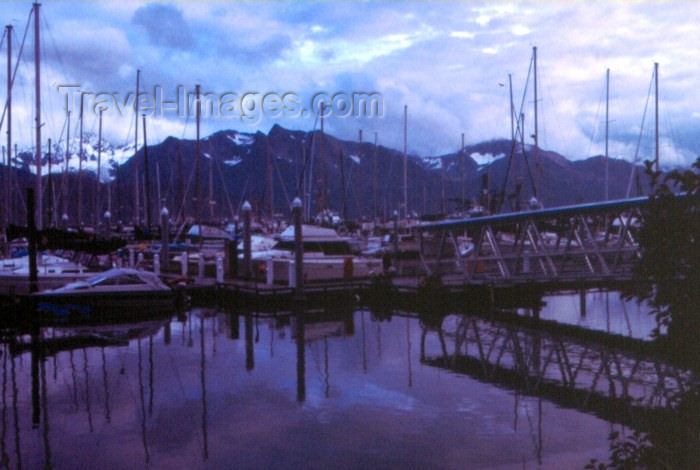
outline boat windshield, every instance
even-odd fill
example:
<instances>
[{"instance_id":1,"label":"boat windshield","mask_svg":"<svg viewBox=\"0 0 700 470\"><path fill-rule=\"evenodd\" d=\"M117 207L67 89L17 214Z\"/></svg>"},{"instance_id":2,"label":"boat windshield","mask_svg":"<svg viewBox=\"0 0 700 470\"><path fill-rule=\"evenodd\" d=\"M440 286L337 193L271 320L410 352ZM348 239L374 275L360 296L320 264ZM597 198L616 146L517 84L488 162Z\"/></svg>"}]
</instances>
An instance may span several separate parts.
<instances>
[{"instance_id":1,"label":"boat windshield","mask_svg":"<svg viewBox=\"0 0 700 470\"><path fill-rule=\"evenodd\" d=\"M131 274L123 274L116 276L96 276L90 279L88 282L91 286L98 286L121 285L141 285L145 284L137 275Z\"/></svg>"},{"instance_id":2,"label":"boat windshield","mask_svg":"<svg viewBox=\"0 0 700 470\"><path fill-rule=\"evenodd\" d=\"M322 253L329 256L340 255L348 255L352 254L351 247L347 241L327 241L322 242L314 241L303 241L303 249L305 253ZM294 251L295 248L294 241L289 241L281 240L273 248L273 250Z\"/></svg>"}]
</instances>

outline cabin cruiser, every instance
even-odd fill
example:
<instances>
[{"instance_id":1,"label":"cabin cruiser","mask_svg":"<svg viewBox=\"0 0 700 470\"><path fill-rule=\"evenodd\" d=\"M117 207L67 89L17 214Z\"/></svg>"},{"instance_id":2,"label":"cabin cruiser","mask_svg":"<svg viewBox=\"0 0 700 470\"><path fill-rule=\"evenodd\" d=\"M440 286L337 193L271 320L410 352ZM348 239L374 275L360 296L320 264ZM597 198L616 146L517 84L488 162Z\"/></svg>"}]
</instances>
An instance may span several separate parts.
<instances>
[{"instance_id":1,"label":"cabin cruiser","mask_svg":"<svg viewBox=\"0 0 700 470\"><path fill-rule=\"evenodd\" d=\"M81 264L58 256L45 254L37 254L38 291L42 291L59 287L73 281L84 279L94 274L94 271L87 268ZM29 256L4 259L0 261L0 294L19 295L29 294Z\"/></svg>"},{"instance_id":2,"label":"cabin cruiser","mask_svg":"<svg viewBox=\"0 0 700 470\"><path fill-rule=\"evenodd\" d=\"M132 315L136 312L153 312L173 307L175 296L173 290L160 280L158 276L153 273L134 269L120 268L114 268L79 281L69 283L59 288L34 294L30 297L36 303L39 310L57 315L86 314L109 311L126 316Z\"/></svg>"},{"instance_id":3,"label":"cabin cruiser","mask_svg":"<svg viewBox=\"0 0 700 470\"><path fill-rule=\"evenodd\" d=\"M374 274L381 274L383 267L380 259L355 256L351 239L339 236L334 229L302 224L302 234L304 255L304 274L305 282L320 281L346 280L369 277ZM293 276L295 253L294 227L290 226L279 235L277 243L269 249L263 249L252 253L253 267L257 273L265 273L268 284L289 283Z\"/></svg>"}]
</instances>

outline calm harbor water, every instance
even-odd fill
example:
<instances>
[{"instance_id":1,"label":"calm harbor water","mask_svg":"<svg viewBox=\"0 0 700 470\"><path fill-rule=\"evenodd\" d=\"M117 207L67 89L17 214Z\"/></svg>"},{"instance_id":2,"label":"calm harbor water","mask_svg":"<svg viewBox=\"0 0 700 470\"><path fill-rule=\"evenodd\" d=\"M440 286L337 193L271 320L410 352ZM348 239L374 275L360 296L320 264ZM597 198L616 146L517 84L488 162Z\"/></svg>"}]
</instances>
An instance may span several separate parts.
<instances>
[{"instance_id":1,"label":"calm harbor water","mask_svg":"<svg viewBox=\"0 0 700 470\"><path fill-rule=\"evenodd\" d=\"M47 356L5 343L2 358L2 406L0 440L3 466L10 468L283 468L459 468L582 468L592 457L605 458L608 454L608 433L623 428L554 398L519 391L505 375L470 373L470 367L441 367L439 362L453 354L460 340L460 325L472 325L481 339L494 327L460 315L447 316L440 330L402 312L385 321L376 320L368 310L352 309L345 312L306 311L303 322L291 315L258 318L197 307L181 315L138 323L94 327L41 329L41 339L47 344L69 337L112 338L114 344L70 348L68 341ZM576 309L577 294L550 302L546 309ZM599 324L599 297L592 293L587 320ZM627 323L619 305L612 306L613 324L625 331ZM464 352L478 358L477 346L466 344ZM641 321L633 315L629 324Z\"/></svg>"}]
</instances>

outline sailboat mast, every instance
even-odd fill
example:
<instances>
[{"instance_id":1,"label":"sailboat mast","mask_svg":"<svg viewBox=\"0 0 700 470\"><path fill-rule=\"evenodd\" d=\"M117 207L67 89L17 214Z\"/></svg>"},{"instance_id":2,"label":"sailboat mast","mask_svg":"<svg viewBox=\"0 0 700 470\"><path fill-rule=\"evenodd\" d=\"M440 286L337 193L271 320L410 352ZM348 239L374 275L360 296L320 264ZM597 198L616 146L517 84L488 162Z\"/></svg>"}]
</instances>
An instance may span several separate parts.
<instances>
[{"instance_id":1,"label":"sailboat mast","mask_svg":"<svg viewBox=\"0 0 700 470\"><path fill-rule=\"evenodd\" d=\"M266 199L267 199L269 215L271 221L274 217L274 198L273 177L272 158L270 145L269 136L265 138L266 146Z\"/></svg>"},{"instance_id":2,"label":"sailboat mast","mask_svg":"<svg viewBox=\"0 0 700 470\"><path fill-rule=\"evenodd\" d=\"M185 208L184 192L183 169L182 155L180 142L178 142L178 152L177 156L178 160L178 195L179 209L178 214L181 214L182 220L186 219ZM177 221L181 223L181 220Z\"/></svg>"},{"instance_id":3,"label":"sailboat mast","mask_svg":"<svg viewBox=\"0 0 700 470\"><path fill-rule=\"evenodd\" d=\"M157 202L157 210L159 214L164 206L162 198L160 177L160 171L158 159L156 159L156 188L157 192L156 192L158 204Z\"/></svg>"},{"instance_id":4,"label":"sailboat mast","mask_svg":"<svg viewBox=\"0 0 700 470\"><path fill-rule=\"evenodd\" d=\"M68 188L66 180L69 174L70 148L70 121L71 111L67 109L67 124L65 159L65 165L64 174L62 178L61 191L62 206L63 210L63 214L67 216L68 208L68 201L67 194Z\"/></svg>"},{"instance_id":5,"label":"sailboat mast","mask_svg":"<svg viewBox=\"0 0 700 470\"><path fill-rule=\"evenodd\" d=\"M135 130L134 153L134 161L135 165L134 174L134 224L139 224L139 175L136 157L138 148L138 130L139 124L138 120L139 112L139 96L140 74L140 70L137 70L136 83L135 113Z\"/></svg>"},{"instance_id":6,"label":"sailboat mast","mask_svg":"<svg viewBox=\"0 0 700 470\"><path fill-rule=\"evenodd\" d=\"M460 176L461 198L461 205L466 207L466 203L465 201L466 197L465 192L466 191L465 184L465 172L464 165L465 167L464 158L465 136L464 132L461 135L461 140L460 163Z\"/></svg>"},{"instance_id":7,"label":"sailboat mast","mask_svg":"<svg viewBox=\"0 0 700 470\"><path fill-rule=\"evenodd\" d=\"M377 198L377 164L378 166L377 158L378 134L379 133L375 132L374 137L374 144L372 174L373 213L373 217L376 218L379 216L379 210Z\"/></svg>"},{"instance_id":8,"label":"sailboat mast","mask_svg":"<svg viewBox=\"0 0 700 470\"><path fill-rule=\"evenodd\" d=\"M326 195L325 160L324 144L325 136L325 130L324 126L325 118L325 112L326 106L324 101L321 105L320 134L319 145L319 166L320 186L319 211L324 211L327 207Z\"/></svg>"},{"instance_id":9,"label":"sailboat mast","mask_svg":"<svg viewBox=\"0 0 700 470\"><path fill-rule=\"evenodd\" d=\"M606 104L605 127L605 201L609 200L609 87L610 69L607 69L606 74Z\"/></svg>"},{"instance_id":10,"label":"sailboat mast","mask_svg":"<svg viewBox=\"0 0 700 470\"><path fill-rule=\"evenodd\" d=\"M214 221L214 208L213 185L213 180L214 158L213 153L210 148L209 162L208 183L208 195L209 217L209 221L212 222Z\"/></svg>"},{"instance_id":11,"label":"sailboat mast","mask_svg":"<svg viewBox=\"0 0 700 470\"><path fill-rule=\"evenodd\" d=\"M342 148L341 148L339 156L339 162L341 182L342 208L343 221L347 224L347 193L345 172L344 163L344 154Z\"/></svg>"},{"instance_id":12,"label":"sailboat mast","mask_svg":"<svg viewBox=\"0 0 700 470\"><path fill-rule=\"evenodd\" d=\"M196 134L195 157L195 195L194 220L197 225L200 219L199 214L200 188L200 114L201 110L200 93L200 86L198 83L195 88L195 101L196 123ZM199 227L200 233L201 236L201 227Z\"/></svg>"},{"instance_id":13,"label":"sailboat mast","mask_svg":"<svg viewBox=\"0 0 700 470\"><path fill-rule=\"evenodd\" d=\"M49 137L48 142L48 153L47 157L48 169L48 211L48 224L50 228L53 224L53 183L52 176L51 147L52 141Z\"/></svg>"},{"instance_id":14,"label":"sailboat mast","mask_svg":"<svg viewBox=\"0 0 700 470\"><path fill-rule=\"evenodd\" d=\"M537 75L537 47L533 47L534 83L534 149L535 171L535 180L536 196L539 200L540 204L542 204L541 185L541 165L538 147L538 98Z\"/></svg>"},{"instance_id":15,"label":"sailboat mast","mask_svg":"<svg viewBox=\"0 0 700 470\"><path fill-rule=\"evenodd\" d=\"M102 206L101 195L101 189L100 185L102 144L102 133L103 111L104 110L100 109L98 129L98 148L97 169L95 187L95 194L94 198L96 203L94 218L94 228L97 228L100 218L100 214Z\"/></svg>"},{"instance_id":16,"label":"sailboat mast","mask_svg":"<svg viewBox=\"0 0 700 470\"><path fill-rule=\"evenodd\" d=\"M8 54L7 57L7 165L6 169L7 173L6 192L5 200L7 205L6 208L6 219L8 223L12 223L12 193L11 189L12 173L11 159L12 151L12 114L11 112L12 108L11 104L12 90L11 66L12 60L12 41L11 43L13 25L6 25Z\"/></svg>"},{"instance_id":17,"label":"sailboat mast","mask_svg":"<svg viewBox=\"0 0 700 470\"><path fill-rule=\"evenodd\" d=\"M143 130L143 137L144 143L143 147L144 151L144 160L145 196L146 202L145 213L146 227L150 232L151 224L151 202L150 179L150 171L148 157L147 137L146 126L146 115L142 116Z\"/></svg>"},{"instance_id":18,"label":"sailboat mast","mask_svg":"<svg viewBox=\"0 0 700 470\"><path fill-rule=\"evenodd\" d=\"M403 168L403 196L404 216L408 218L408 184L407 161L407 104L404 107L404 129Z\"/></svg>"},{"instance_id":19,"label":"sailboat mast","mask_svg":"<svg viewBox=\"0 0 700 470\"><path fill-rule=\"evenodd\" d=\"M84 95L81 93L80 104L80 108L81 106L79 117L80 121L79 126L79 158L78 181L78 214L77 221L79 227L82 227L82 209L83 203L82 180L83 174L82 170L83 154L83 133L84 111L84 104L83 99Z\"/></svg>"},{"instance_id":20,"label":"sailboat mast","mask_svg":"<svg viewBox=\"0 0 700 470\"><path fill-rule=\"evenodd\" d=\"M34 3L34 52L35 74L35 121L36 143L35 155L36 161L36 228L41 229L43 225L42 222L43 218L42 177L42 166L41 162L42 158L41 133L41 98L40 67L40 24L39 17L40 3Z\"/></svg>"},{"instance_id":21,"label":"sailboat mast","mask_svg":"<svg viewBox=\"0 0 700 470\"><path fill-rule=\"evenodd\" d=\"M654 66L655 88L655 171L659 172L659 89L658 85L659 75L659 64L655 62Z\"/></svg>"}]
</instances>

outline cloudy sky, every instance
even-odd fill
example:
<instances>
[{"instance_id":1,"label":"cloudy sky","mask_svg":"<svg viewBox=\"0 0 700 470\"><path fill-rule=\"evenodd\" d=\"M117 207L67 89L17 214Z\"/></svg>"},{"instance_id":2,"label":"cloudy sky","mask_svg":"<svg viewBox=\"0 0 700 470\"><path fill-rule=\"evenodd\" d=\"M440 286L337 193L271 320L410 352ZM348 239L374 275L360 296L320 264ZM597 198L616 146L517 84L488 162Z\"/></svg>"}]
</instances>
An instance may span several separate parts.
<instances>
[{"instance_id":1,"label":"cloudy sky","mask_svg":"<svg viewBox=\"0 0 700 470\"><path fill-rule=\"evenodd\" d=\"M360 128L370 140L377 131L380 144L401 149L403 144L403 106L408 105L408 148L411 153L434 156L458 150L463 132L468 144L510 135L508 77L511 73L517 109L524 102L526 134L532 143L532 81L524 97L533 46L538 47L539 144L575 160L604 152L605 71L610 67L610 155L632 159L639 144L639 159L652 158L654 118L652 93L642 129L655 61L659 63L661 159L667 165L689 163L698 153L700 118L700 6L694 2L570 2L374 2L119 2L46 2L42 6L43 79L45 135L58 139L65 121L64 98L55 88L60 84L79 84L84 91L134 92L136 69L142 70L142 90L160 86L166 99L175 99L179 84L192 91L197 82L209 93L296 93L305 109L316 93L378 92L383 96L384 114L379 118L331 117L326 122L329 133L355 140ZM15 90L13 132L29 145L32 128L33 90L32 40L30 32ZM309 131L319 124L311 117L267 117L252 125L232 116L204 119L203 135L222 129L267 132L273 124ZM149 121L149 143L171 136L194 137L193 121L167 112ZM3 2L2 21L15 26L15 57L26 26L31 5L25 2ZM117 145L133 139L132 122L112 111L105 116L105 136ZM92 130L96 116L88 113L85 126ZM4 78L5 42L0 53Z\"/></svg>"}]
</instances>

